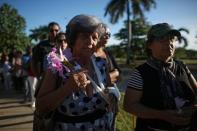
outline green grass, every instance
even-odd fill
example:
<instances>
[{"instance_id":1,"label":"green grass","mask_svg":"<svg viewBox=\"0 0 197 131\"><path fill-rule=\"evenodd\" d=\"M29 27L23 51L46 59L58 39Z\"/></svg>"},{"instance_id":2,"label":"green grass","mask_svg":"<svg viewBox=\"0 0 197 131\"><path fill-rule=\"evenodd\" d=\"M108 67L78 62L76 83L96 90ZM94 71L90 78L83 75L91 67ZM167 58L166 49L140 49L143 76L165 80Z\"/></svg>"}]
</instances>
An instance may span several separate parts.
<instances>
[{"instance_id":1,"label":"green grass","mask_svg":"<svg viewBox=\"0 0 197 131\"><path fill-rule=\"evenodd\" d=\"M135 61L130 63L130 65L126 65L125 62L126 61L125 58L116 58L116 62L119 63L117 64L121 66L119 67L131 67L132 68L145 62L147 60L135 60ZM197 60L193 59L178 59L180 60L187 64L188 65L197 65Z\"/></svg>"},{"instance_id":2,"label":"green grass","mask_svg":"<svg viewBox=\"0 0 197 131\"><path fill-rule=\"evenodd\" d=\"M117 131L119 130L120 131L134 131L135 119L134 121L135 117L134 116L128 113L123 110L123 105L124 93L121 93L121 99L119 103L119 112L116 119L116 127Z\"/></svg>"},{"instance_id":3,"label":"green grass","mask_svg":"<svg viewBox=\"0 0 197 131\"><path fill-rule=\"evenodd\" d=\"M197 60L191 59L184 59L181 61L185 61L183 62L187 64L197 65Z\"/></svg>"}]
</instances>

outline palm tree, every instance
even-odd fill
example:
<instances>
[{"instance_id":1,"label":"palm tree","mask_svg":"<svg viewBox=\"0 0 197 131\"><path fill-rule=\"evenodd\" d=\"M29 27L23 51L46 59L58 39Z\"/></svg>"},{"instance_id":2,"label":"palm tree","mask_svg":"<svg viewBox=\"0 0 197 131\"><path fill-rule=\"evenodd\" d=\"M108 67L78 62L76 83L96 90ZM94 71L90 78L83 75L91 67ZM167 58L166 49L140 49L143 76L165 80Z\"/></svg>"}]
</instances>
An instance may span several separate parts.
<instances>
[{"instance_id":1,"label":"palm tree","mask_svg":"<svg viewBox=\"0 0 197 131\"><path fill-rule=\"evenodd\" d=\"M134 63L135 59L135 57L142 56L144 48L146 35L150 27L150 23L146 22L145 22L141 19L136 19L129 22L132 24L133 27L132 30L133 37L132 42L130 49L132 52L132 56L134 57L131 57ZM126 51L127 47L126 49L127 43L127 21L125 21L124 27L120 29L118 33L114 34L115 38L121 41L120 47L125 49Z\"/></svg>"},{"instance_id":2,"label":"palm tree","mask_svg":"<svg viewBox=\"0 0 197 131\"><path fill-rule=\"evenodd\" d=\"M195 38L197 39L197 32ZM197 41L196 42L197 44Z\"/></svg>"},{"instance_id":3,"label":"palm tree","mask_svg":"<svg viewBox=\"0 0 197 131\"><path fill-rule=\"evenodd\" d=\"M179 41L181 44L182 40L184 44L183 47L184 48L186 48L188 46L188 42L187 38L181 35L181 37ZM189 30L185 28L179 28L178 31L183 32L187 32L185 33L189 34Z\"/></svg>"},{"instance_id":4,"label":"palm tree","mask_svg":"<svg viewBox=\"0 0 197 131\"><path fill-rule=\"evenodd\" d=\"M42 26L40 26L37 28L29 30L32 32L29 36L31 39L31 40L40 41L46 39L47 39L48 35L48 26L46 25Z\"/></svg>"},{"instance_id":5,"label":"palm tree","mask_svg":"<svg viewBox=\"0 0 197 131\"><path fill-rule=\"evenodd\" d=\"M137 18L141 18L144 19L144 15L143 11L149 11L153 5L155 8L156 4L154 0L111 0L108 4L106 8L106 10L104 15L106 16L108 13L110 16L110 22L113 24L117 23L118 20L123 17L123 16L126 11L127 16L127 20L128 36L127 54L127 58L126 63L129 64L130 64L130 55L131 39L132 36L131 31L130 17L131 13L132 13L133 17L133 19ZM129 10L132 10L132 12L131 11Z\"/></svg>"}]
</instances>

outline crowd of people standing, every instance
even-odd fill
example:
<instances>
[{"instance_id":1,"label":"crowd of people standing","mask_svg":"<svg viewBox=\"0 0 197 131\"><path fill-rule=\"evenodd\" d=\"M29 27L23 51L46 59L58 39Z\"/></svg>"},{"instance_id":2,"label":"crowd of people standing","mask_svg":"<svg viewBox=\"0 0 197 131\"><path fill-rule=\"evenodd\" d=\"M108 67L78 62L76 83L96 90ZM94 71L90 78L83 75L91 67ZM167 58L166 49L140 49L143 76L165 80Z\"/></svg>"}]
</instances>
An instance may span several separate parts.
<instances>
[{"instance_id":1,"label":"crowd of people standing","mask_svg":"<svg viewBox=\"0 0 197 131\"><path fill-rule=\"evenodd\" d=\"M9 91L14 90L21 93L21 91L24 95L24 102L32 102L32 107L35 107L34 97L34 93L36 82L37 81L35 76L32 71L31 66L31 62L32 52L33 46L28 46L25 51L18 51L15 49L9 53L6 52L2 53L1 58L1 81L2 85L1 89L4 90Z\"/></svg>"},{"instance_id":2,"label":"crowd of people standing","mask_svg":"<svg viewBox=\"0 0 197 131\"><path fill-rule=\"evenodd\" d=\"M118 103L121 96L116 83L120 80L120 75L121 71L112 54L105 48L111 35L109 27L98 18L94 16L81 14L74 17L70 20L66 26L66 31L62 32L58 23L52 22L48 24L48 39L42 41L34 47L31 46L27 47L25 53L17 51L10 54L3 53L1 60L3 69L2 72L4 80L4 89L9 90L13 88L18 91L24 91L24 101L32 101L32 106L35 107L33 127L33 131L116 131L115 124L118 111ZM197 118L197 82L188 68L183 62L174 59L174 56L176 44L181 35L179 31L174 29L167 23L159 23L151 27L147 35L147 40L145 44L145 51L148 55L146 62L140 65L133 70L128 81L123 104L124 110L137 116L136 127L135 131L196 131L195 122Z\"/></svg>"}]
</instances>

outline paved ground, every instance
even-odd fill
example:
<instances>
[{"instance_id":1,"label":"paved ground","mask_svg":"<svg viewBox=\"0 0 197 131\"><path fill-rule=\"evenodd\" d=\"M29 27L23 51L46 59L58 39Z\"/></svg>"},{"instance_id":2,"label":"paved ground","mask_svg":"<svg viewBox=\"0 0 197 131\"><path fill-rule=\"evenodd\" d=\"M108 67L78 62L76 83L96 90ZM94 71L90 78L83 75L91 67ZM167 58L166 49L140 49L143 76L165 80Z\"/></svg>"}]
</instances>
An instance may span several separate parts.
<instances>
[{"instance_id":1,"label":"paved ground","mask_svg":"<svg viewBox=\"0 0 197 131\"><path fill-rule=\"evenodd\" d=\"M23 103L23 97L21 93L18 93L14 91L3 91L0 86L0 131L32 131L32 122L33 118L32 113L33 115L33 109L30 104L31 103Z\"/></svg>"}]
</instances>

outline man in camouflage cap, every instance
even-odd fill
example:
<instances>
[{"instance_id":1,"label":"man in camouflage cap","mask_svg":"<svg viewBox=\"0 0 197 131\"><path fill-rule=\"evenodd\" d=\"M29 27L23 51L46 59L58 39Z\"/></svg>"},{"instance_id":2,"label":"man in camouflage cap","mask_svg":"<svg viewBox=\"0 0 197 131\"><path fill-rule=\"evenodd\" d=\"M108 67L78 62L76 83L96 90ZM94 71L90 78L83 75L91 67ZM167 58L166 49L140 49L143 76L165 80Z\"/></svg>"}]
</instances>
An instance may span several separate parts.
<instances>
[{"instance_id":1,"label":"man in camouflage cap","mask_svg":"<svg viewBox=\"0 0 197 131\"><path fill-rule=\"evenodd\" d=\"M181 35L179 31L175 29L171 28L173 27L171 26L167 23L158 23L160 24L156 24L152 26L148 33L147 38L149 39L153 39L153 37L157 39L164 37L166 35L170 35L168 34L173 35L174 35L178 37L179 39Z\"/></svg>"},{"instance_id":2,"label":"man in camouflage cap","mask_svg":"<svg viewBox=\"0 0 197 131\"><path fill-rule=\"evenodd\" d=\"M135 131L193 131L197 129L196 126L197 113L194 107L195 103L195 97L197 96L194 92L197 88L197 83L195 79L185 64L182 62L174 59L175 47L177 43L181 36L180 32L172 28L169 24L165 23L158 23L160 24L153 25L149 31L147 37L146 47L146 51L148 55L147 61L141 65L135 68L132 73L128 82L124 100L124 107L127 112L134 114L137 118L136 127Z\"/></svg>"}]
</instances>

